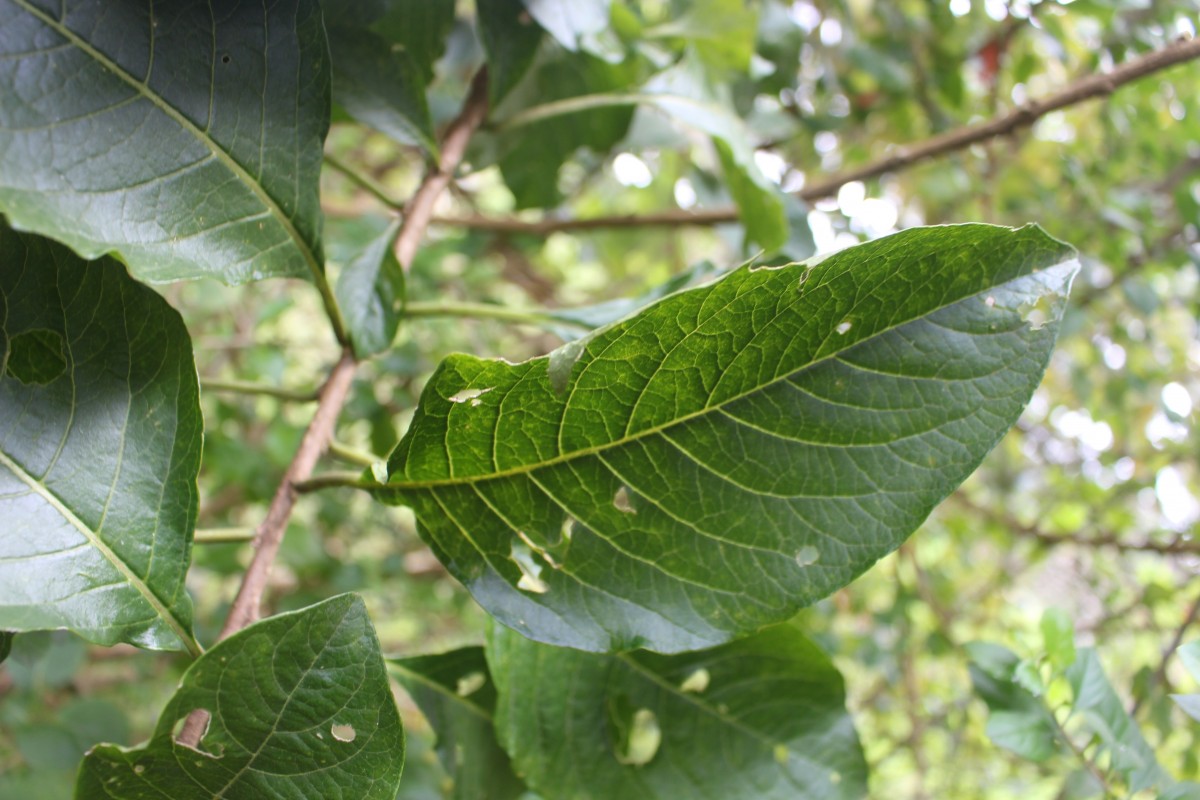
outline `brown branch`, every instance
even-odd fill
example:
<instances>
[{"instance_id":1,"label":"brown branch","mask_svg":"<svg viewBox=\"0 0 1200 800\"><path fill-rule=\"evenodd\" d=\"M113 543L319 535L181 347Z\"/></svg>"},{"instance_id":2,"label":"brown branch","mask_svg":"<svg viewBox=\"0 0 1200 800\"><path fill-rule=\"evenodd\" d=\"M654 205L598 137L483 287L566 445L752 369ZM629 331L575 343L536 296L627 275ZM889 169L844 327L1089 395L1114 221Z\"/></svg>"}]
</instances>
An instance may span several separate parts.
<instances>
[{"instance_id":1,"label":"brown branch","mask_svg":"<svg viewBox=\"0 0 1200 800\"><path fill-rule=\"evenodd\" d=\"M451 182L455 171L461 162L473 133L484 121L488 112L486 68L481 68L472 82L468 96L459 114L447 128L441 146L437 169L427 174L421 185L406 206L403 222L395 244L395 255L402 266L407 270L430 223L435 203Z\"/></svg>"},{"instance_id":2,"label":"brown branch","mask_svg":"<svg viewBox=\"0 0 1200 800\"><path fill-rule=\"evenodd\" d=\"M1200 57L1200 39L1183 39L1125 63L1109 71L1088 76L1045 98L1028 102L1004 115L981 123L959 127L918 142L897 147L885 157L814 182L795 193L799 199L810 202L835 195L843 185L901 171L921 162L956 152L995 138L1012 135L1031 126L1049 113L1110 94L1120 87L1162 70ZM553 232L648 226L712 225L738 221L739 216L735 208L721 208L697 212L674 210L637 216L624 215L583 219L549 219L530 221L474 215L436 218L436 224L506 233L545 236Z\"/></svg>"},{"instance_id":3,"label":"brown branch","mask_svg":"<svg viewBox=\"0 0 1200 800\"><path fill-rule=\"evenodd\" d=\"M1165 683L1167 679L1166 673L1170 659L1181 645L1186 632L1200 617L1200 596L1196 597L1183 619L1176 629L1171 641L1163 651L1159 666L1151 676L1144 689L1144 693L1137 698L1130 709L1130 715L1135 716L1148 698L1154 688Z\"/></svg>"},{"instance_id":4,"label":"brown branch","mask_svg":"<svg viewBox=\"0 0 1200 800\"><path fill-rule=\"evenodd\" d=\"M259 618L262 598L273 563L283 539L287 524L299 494L296 487L311 478L317 462L332 441L335 424L347 398L358 364L352 349L347 346L319 392L316 411L256 533L253 556L218 639L223 639L253 623ZM433 205L448 185L474 131L482 122L487 112L486 71L479 70L461 113L450 125L443 140L438 168L426 175L410 202L396 244L397 258L407 267L427 229ZM197 709L189 715L176 741L194 749L204 734L210 718L208 710Z\"/></svg>"}]
</instances>

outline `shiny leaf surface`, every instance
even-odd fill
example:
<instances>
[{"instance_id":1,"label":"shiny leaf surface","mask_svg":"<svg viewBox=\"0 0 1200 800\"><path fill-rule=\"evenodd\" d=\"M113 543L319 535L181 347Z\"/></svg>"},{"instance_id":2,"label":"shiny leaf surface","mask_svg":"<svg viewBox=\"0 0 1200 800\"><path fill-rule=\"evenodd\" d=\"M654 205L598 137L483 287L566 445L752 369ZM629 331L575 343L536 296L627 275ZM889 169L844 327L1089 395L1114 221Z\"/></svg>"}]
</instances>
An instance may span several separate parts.
<instances>
[{"instance_id":1,"label":"shiny leaf surface","mask_svg":"<svg viewBox=\"0 0 1200 800\"><path fill-rule=\"evenodd\" d=\"M102 744L85 757L74 795L79 800L131 800L135 798L321 798L344 797L365 800L394 800L404 759L403 734L376 637L360 597L342 594L309 608L263 620L218 643L188 669L176 694L168 704L149 743L132 749ZM211 712L209 724L197 751L176 743L171 736L176 722L198 708Z\"/></svg>"},{"instance_id":2,"label":"shiny leaf surface","mask_svg":"<svg viewBox=\"0 0 1200 800\"><path fill-rule=\"evenodd\" d=\"M0 207L16 227L49 235L88 257L119 251L136 277L153 282L212 276L231 284L275 275L311 275L323 269L317 180L329 115L329 62L320 8L316 0L287 0L267 5L245 2L223 3L218 14L207 4L148 4L0 0L0 167Z\"/></svg>"},{"instance_id":3,"label":"shiny leaf surface","mask_svg":"<svg viewBox=\"0 0 1200 800\"><path fill-rule=\"evenodd\" d=\"M33 235L15 233L0 224L0 352L8 353L6 372L0 376L0 590L0 630L34 630L66 627L97 643L129 642L153 649L195 648L191 638L191 604L184 587L197 509L197 479L203 435L197 381L189 337L180 317L160 296L134 281L114 258L85 263L65 247Z\"/></svg>"},{"instance_id":4,"label":"shiny leaf surface","mask_svg":"<svg viewBox=\"0 0 1200 800\"><path fill-rule=\"evenodd\" d=\"M391 226L371 242L343 268L336 285L336 296L346 322L356 354L361 358L379 353L389 348L397 332L403 307L405 286L403 271L394 254L392 246L399 228L398 223Z\"/></svg>"},{"instance_id":5,"label":"shiny leaf surface","mask_svg":"<svg viewBox=\"0 0 1200 800\"><path fill-rule=\"evenodd\" d=\"M900 544L977 465L1018 416L1044 371L1075 265L1070 249L1031 226L1016 230L980 224L911 230L834 254L821 262L774 269L741 268L713 284L677 294L548 356L518 364L454 355L445 360L429 382L412 425L389 459L389 484L376 492L383 500L411 505L434 552L496 618L541 641L594 650L686 650L717 644L783 619L847 583Z\"/></svg>"},{"instance_id":6,"label":"shiny leaf surface","mask_svg":"<svg viewBox=\"0 0 1200 800\"><path fill-rule=\"evenodd\" d=\"M530 786L547 798L603 798L749 800L864 797L866 789L866 765L845 705L842 679L825 654L796 630L782 625L735 643L710 650L666 657L647 653L607 656L538 644L497 625L488 644L488 658L499 692L496 725L501 740Z\"/></svg>"}]
</instances>

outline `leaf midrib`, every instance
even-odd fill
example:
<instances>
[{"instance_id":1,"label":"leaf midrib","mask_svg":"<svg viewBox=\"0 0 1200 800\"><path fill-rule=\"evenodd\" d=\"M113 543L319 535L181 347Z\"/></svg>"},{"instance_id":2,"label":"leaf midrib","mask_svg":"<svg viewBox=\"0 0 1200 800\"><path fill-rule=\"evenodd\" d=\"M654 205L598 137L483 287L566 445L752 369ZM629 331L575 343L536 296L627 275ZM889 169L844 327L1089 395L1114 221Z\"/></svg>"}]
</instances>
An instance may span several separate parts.
<instances>
[{"instance_id":1,"label":"leaf midrib","mask_svg":"<svg viewBox=\"0 0 1200 800\"><path fill-rule=\"evenodd\" d=\"M387 482L370 488L390 489L400 491L417 490L448 486L458 486L483 481L528 474L538 470L607 451L659 433L722 408L801 372L838 357L847 350L873 340L894 330L960 303L994 290L999 286L1029 277L1034 272L1026 271L1021 274L927 310L922 314L880 329L868 337L852 342L783 375L734 395L716 404L706 406L679 417L603 443L570 451L532 464L522 464L502 470L476 475L411 481L403 480ZM1073 259L1069 256L1039 269L1044 271L1058 267ZM548 360L548 355L540 358Z\"/></svg>"},{"instance_id":2,"label":"leaf midrib","mask_svg":"<svg viewBox=\"0 0 1200 800\"><path fill-rule=\"evenodd\" d=\"M200 142L258 198L278 224L282 226L301 254L314 279L320 284L324 277L320 266L312 250L283 210L252 175L215 141L190 120L135 77L57 20L29 4L28 0L13 0L18 5L52 29L103 67L119 77ZM155 50L152 39L150 55L152 64Z\"/></svg>"},{"instance_id":3,"label":"leaf midrib","mask_svg":"<svg viewBox=\"0 0 1200 800\"><path fill-rule=\"evenodd\" d=\"M4 452L0 450L0 465L6 468L35 493L48 503L85 537L88 541L125 579L128 584L135 587L159 617L164 620L193 656L199 657L201 650L186 628L163 602L137 574L100 538L99 534L77 517L65 503Z\"/></svg>"}]
</instances>

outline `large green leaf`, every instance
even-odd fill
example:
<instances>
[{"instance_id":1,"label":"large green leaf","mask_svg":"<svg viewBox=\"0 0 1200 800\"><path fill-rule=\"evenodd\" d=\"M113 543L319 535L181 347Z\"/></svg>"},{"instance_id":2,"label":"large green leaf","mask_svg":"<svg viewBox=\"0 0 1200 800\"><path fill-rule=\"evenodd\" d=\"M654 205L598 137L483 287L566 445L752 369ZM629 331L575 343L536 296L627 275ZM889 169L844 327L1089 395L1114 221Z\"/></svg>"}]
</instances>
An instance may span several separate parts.
<instances>
[{"instance_id":1,"label":"large green leaf","mask_svg":"<svg viewBox=\"0 0 1200 800\"><path fill-rule=\"evenodd\" d=\"M482 647L468 647L446 653L388 660L389 669L418 704L438 737L437 752L448 774L454 782L452 797L464 800L486 797L490 800L510 800L521 796L526 787L513 773L509 758L497 743L493 725L496 695Z\"/></svg>"},{"instance_id":2,"label":"large green leaf","mask_svg":"<svg viewBox=\"0 0 1200 800\"><path fill-rule=\"evenodd\" d=\"M1075 265L1071 249L1032 226L1016 230L982 224L910 230L834 254L819 263L772 269L744 267L708 286L681 292L548 356L518 364L454 354L431 377L410 428L389 459L389 484L376 490L380 499L413 507L423 536L444 563L498 620L542 641L594 650L687 650L717 644L775 622L844 585L899 545L977 465L1019 415L1045 369Z\"/></svg>"},{"instance_id":3,"label":"large green leaf","mask_svg":"<svg viewBox=\"0 0 1200 800\"><path fill-rule=\"evenodd\" d=\"M105 744L91 750L80 769L75 796L80 800L129 800L151 798L350 798L357 800L394 800L404 759L403 733L376 637L360 597L343 594L306 609L266 619L219 642L188 669L147 744L131 749ZM177 722L199 708L212 714L198 750L175 743L171 734Z\"/></svg>"},{"instance_id":4,"label":"large green leaf","mask_svg":"<svg viewBox=\"0 0 1200 800\"><path fill-rule=\"evenodd\" d=\"M9 230L0 221L0 351L5 370L0 376L0 563L0 629L31 630L66 627L97 643L129 642L155 649L196 648L191 637L191 604L184 587L197 508L197 478L203 434L197 380L188 334L178 314L158 295L133 280L113 258L87 263L57 243Z\"/></svg>"},{"instance_id":5,"label":"large green leaf","mask_svg":"<svg viewBox=\"0 0 1200 800\"><path fill-rule=\"evenodd\" d=\"M534 789L550 800L571 798L661 800L739 800L858 798L866 793L866 764L845 706L842 679L826 655L797 631L784 625L715 649L672 656L644 653L609 656L538 644L498 626L492 631L487 656L499 693L495 728L519 771Z\"/></svg>"},{"instance_id":6,"label":"large green leaf","mask_svg":"<svg viewBox=\"0 0 1200 800\"><path fill-rule=\"evenodd\" d=\"M89 257L118 250L139 279L161 281L209 276L233 283L274 275L318 274L322 268L318 176L329 115L329 62L320 8L317 0L285 0L264 5L253 3L166 3L0 0L0 210L9 214L14 226L50 235Z\"/></svg>"}]
</instances>

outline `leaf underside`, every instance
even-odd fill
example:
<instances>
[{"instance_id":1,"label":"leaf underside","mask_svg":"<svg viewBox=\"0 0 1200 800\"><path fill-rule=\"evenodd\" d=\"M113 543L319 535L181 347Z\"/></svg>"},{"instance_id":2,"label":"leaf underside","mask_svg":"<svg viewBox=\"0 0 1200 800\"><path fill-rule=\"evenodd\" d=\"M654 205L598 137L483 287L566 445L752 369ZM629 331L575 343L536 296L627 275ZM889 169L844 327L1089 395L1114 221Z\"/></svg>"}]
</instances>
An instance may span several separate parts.
<instances>
[{"instance_id":1,"label":"leaf underside","mask_svg":"<svg viewBox=\"0 0 1200 800\"><path fill-rule=\"evenodd\" d=\"M672 656L649 654L601 655L538 644L498 626L493 631L486 651L498 692L496 732L531 787L548 798L638 798L642 800L789 800L859 798L866 795L866 764L844 702L843 681L827 656L795 629L783 625L715 649Z\"/></svg>"},{"instance_id":2,"label":"leaf underside","mask_svg":"<svg viewBox=\"0 0 1200 800\"><path fill-rule=\"evenodd\" d=\"M161 297L133 280L113 258L86 263L62 245L7 229L0 219L0 352L8 352L7 370L0 375L0 613L0 630L34 630L66 627L96 643L129 642L156 650L191 646L191 604L184 587L197 509L197 485L202 437L197 378L189 338L181 318ZM16 368L26 357L42 367Z\"/></svg>"},{"instance_id":3,"label":"leaf underside","mask_svg":"<svg viewBox=\"0 0 1200 800\"><path fill-rule=\"evenodd\" d=\"M275 275L312 275L322 270L318 179L330 105L330 72L321 10L316 0L286 0L274 3L98 3L82 1L0 0L0 174L0 208L17 228L53 236L89 258L117 250L138 278L154 282L212 276L231 284Z\"/></svg>"},{"instance_id":4,"label":"leaf underside","mask_svg":"<svg viewBox=\"0 0 1200 800\"><path fill-rule=\"evenodd\" d=\"M188 669L176 694L165 708L151 742L134 749L100 744L87 755L79 774L75 797L79 800L130 800L146 798L226 798L230 800L268 798L353 798L364 800L394 800L404 757L403 733L377 640L360 597L343 594L306 609L269 618L222 640ZM173 742L172 727L196 708L208 710L212 716L197 751Z\"/></svg>"},{"instance_id":5,"label":"leaf underside","mask_svg":"<svg viewBox=\"0 0 1200 800\"><path fill-rule=\"evenodd\" d=\"M673 652L715 645L773 623L840 588L897 547L978 464L1015 420L1045 371L1075 266L1072 250L1032 226L1016 230L982 224L911 230L839 252L818 263L771 269L741 268L709 286L681 292L551 355L519 364L461 356L448 357L430 379L411 427L389 459L389 484L376 495L414 508L423 538L483 606L503 623L543 642L600 651L638 648Z\"/></svg>"}]
</instances>

